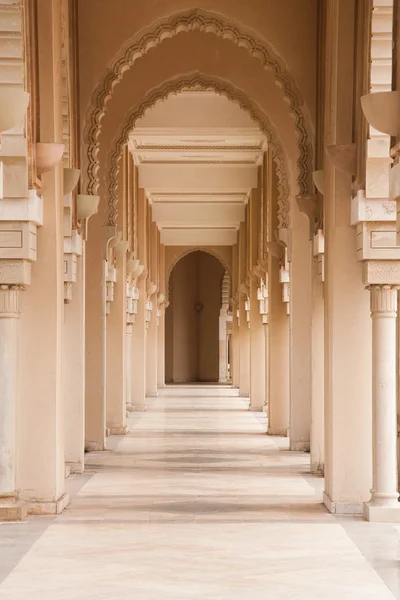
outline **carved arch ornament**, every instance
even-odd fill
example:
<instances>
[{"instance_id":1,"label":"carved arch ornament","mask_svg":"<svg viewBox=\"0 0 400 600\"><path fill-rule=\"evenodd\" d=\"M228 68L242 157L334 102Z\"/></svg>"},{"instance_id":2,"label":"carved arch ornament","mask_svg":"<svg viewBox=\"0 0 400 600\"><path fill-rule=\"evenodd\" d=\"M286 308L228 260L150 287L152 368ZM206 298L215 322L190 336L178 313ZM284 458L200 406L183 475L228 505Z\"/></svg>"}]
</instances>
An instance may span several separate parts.
<instances>
[{"instance_id":1,"label":"carved arch ornament","mask_svg":"<svg viewBox=\"0 0 400 600\"><path fill-rule=\"evenodd\" d=\"M96 194L99 184L98 176L99 164L98 158L99 148L99 137L101 130L101 122L106 112L106 106L113 94L113 89L122 79L124 74L137 60L146 55L149 50L159 45L166 39L172 38L182 32L188 33L195 31L210 33L246 49L251 57L257 58L262 64L264 69L274 73L276 83L282 90L286 102L288 103L298 136L299 156L297 163L298 176L297 181L298 186L297 195L305 196L310 194L312 185L311 179L313 150L308 136L306 119L301 94L283 62L268 44L231 22L225 20L221 16L198 9L193 9L158 22L154 28L139 32L136 36L124 44L100 80L92 96L92 102L86 115L83 140L86 145L87 173L86 189L88 194Z\"/></svg>"},{"instance_id":2,"label":"carved arch ornament","mask_svg":"<svg viewBox=\"0 0 400 600\"><path fill-rule=\"evenodd\" d=\"M124 122L120 127L111 145L111 149L108 156L108 199L108 225L115 225L117 214L118 178L123 148L127 142L129 134L138 119L144 116L147 110L153 107L159 102L166 100L171 95L175 95L185 91L211 91L224 96L239 105L241 109L248 113L251 118L267 136L268 146L272 152L275 164L278 181L278 227L289 227L289 185L290 175L281 142L272 126L257 105L251 102L244 93L237 89L227 82L206 77L198 74L181 78L170 80L151 92L140 104L129 112Z\"/></svg>"},{"instance_id":3,"label":"carved arch ornament","mask_svg":"<svg viewBox=\"0 0 400 600\"><path fill-rule=\"evenodd\" d=\"M166 303L168 306L170 295L171 274L176 265L185 257L195 252L202 252L211 255L215 258L221 263L229 277L230 282L231 280L231 271L228 265L222 256L218 252L216 249L210 248L205 249L201 247L194 247L187 250L182 251L172 262L167 271L165 275L165 279L166 283L165 287L166 293Z\"/></svg>"}]
</instances>

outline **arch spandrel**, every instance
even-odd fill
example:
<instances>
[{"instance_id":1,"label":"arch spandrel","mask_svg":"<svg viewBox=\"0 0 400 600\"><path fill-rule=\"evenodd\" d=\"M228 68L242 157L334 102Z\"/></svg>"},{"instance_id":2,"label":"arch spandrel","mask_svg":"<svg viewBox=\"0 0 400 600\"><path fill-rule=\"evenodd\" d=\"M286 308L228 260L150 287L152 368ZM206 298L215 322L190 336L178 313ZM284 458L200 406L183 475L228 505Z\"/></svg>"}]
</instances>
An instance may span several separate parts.
<instances>
[{"instance_id":1,"label":"arch spandrel","mask_svg":"<svg viewBox=\"0 0 400 600\"><path fill-rule=\"evenodd\" d=\"M219 39L228 40L230 44L244 49L250 59L257 59L263 70L270 73L274 81L282 91L283 98L289 109L298 140L300 155L296 161L300 169L297 177L299 194L309 193L311 182L310 178L312 157L312 150L309 137L312 127L306 112L301 95L293 79L282 61L266 43L237 25L224 19L220 16L196 9L170 17L157 24L150 30L142 32L126 43L105 72L92 96L92 104L87 113L84 130L85 147L83 154L87 159L86 171L87 173L86 186L88 193L95 193L98 185L98 168L99 138L102 121L107 111L107 105L119 84L136 62L146 56L150 49L157 49L166 39L172 39L182 33L206 32ZM309 168L304 168L306 164Z\"/></svg>"}]
</instances>

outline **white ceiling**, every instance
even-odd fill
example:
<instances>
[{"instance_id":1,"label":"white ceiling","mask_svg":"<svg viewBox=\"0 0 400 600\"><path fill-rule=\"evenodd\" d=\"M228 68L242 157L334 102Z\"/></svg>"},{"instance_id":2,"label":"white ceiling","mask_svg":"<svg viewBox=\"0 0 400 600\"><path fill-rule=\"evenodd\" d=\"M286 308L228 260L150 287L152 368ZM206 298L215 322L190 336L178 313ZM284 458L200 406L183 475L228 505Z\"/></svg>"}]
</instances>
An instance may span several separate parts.
<instances>
[{"instance_id":1,"label":"white ceiling","mask_svg":"<svg viewBox=\"0 0 400 600\"><path fill-rule=\"evenodd\" d=\"M147 197L152 205L153 217L161 232L161 242L167 245L203 246L230 245L236 243L239 224L245 219L245 207L252 188L257 187L258 167L262 162L266 144L265 136L240 107L223 96L210 92L190 92L183 92L155 105L137 123L129 138L129 147L139 171L139 186L145 189Z\"/></svg>"}]
</instances>

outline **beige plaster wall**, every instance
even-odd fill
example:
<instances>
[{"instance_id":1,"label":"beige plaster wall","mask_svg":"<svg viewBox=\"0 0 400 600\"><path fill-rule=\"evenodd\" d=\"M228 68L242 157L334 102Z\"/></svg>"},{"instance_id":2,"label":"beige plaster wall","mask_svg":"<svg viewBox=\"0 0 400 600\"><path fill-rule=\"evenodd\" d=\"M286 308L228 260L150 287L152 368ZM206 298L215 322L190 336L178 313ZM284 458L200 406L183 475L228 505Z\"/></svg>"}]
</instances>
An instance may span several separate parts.
<instances>
[{"instance_id":1,"label":"beige plaster wall","mask_svg":"<svg viewBox=\"0 0 400 600\"><path fill-rule=\"evenodd\" d=\"M218 356L219 346L218 337L219 317L221 298L221 283L224 272L224 266L213 256L204 252L192 252L181 259L172 271L170 285L170 304L166 311L166 381L182 382L187 381L218 381L219 369ZM199 314L196 310L195 303L200 303L204 306Z\"/></svg>"}]
</instances>

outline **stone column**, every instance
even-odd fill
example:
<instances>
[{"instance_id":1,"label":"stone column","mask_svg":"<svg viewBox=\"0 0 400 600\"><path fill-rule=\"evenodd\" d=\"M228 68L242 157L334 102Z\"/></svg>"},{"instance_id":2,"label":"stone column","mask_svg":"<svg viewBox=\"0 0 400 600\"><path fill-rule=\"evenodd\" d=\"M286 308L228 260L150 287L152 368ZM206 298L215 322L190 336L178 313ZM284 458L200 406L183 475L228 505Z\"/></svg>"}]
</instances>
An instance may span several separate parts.
<instances>
[{"instance_id":1,"label":"stone column","mask_svg":"<svg viewBox=\"0 0 400 600\"><path fill-rule=\"evenodd\" d=\"M239 337L240 333L237 315L238 302L234 301L233 304L232 327L231 346L231 370L232 384L234 388L239 388L240 372L240 346Z\"/></svg>"},{"instance_id":2,"label":"stone column","mask_svg":"<svg viewBox=\"0 0 400 600\"><path fill-rule=\"evenodd\" d=\"M152 298L153 308L151 312L151 319L148 324L146 352L147 352L146 363L146 395L149 397L156 397L158 393L157 390L157 356L158 338L157 315L157 295L155 294Z\"/></svg>"},{"instance_id":3,"label":"stone column","mask_svg":"<svg viewBox=\"0 0 400 600\"><path fill-rule=\"evenodd\" d=\"M290 449L296 451L308 451L310 447L311 401L311 294L311 243L309 239L309 222L299 211L297 205L293 201L292 206L292 260L290 264L291 297L290 302Z\"/></svg>"},{"instance_id":4,"label":"stone column","mask_svg":"<svg viewBox=\"0 0 400 600\"><path fill-rule=\"evenodd\" d=\"M364 515L370 521L385 522L400 522L400 505L398 501L397 480L397 374L396 362L397 350L397 322L398 286L386 285L371 285L370 290L370 300L372 323L372 392L373 414L373 484L371 500L364 504Z\"/></svg>"},{"instance_id":5,"label":"stone column","mask_svg":"<svg viewBox=\"0 0 400 600\"><path fill-rule=\"evenodd\" d=\"M239 385L240 395L243 397L248 397L250 393L250 330L248 326L245 308L245 297L241 296L239 302L240 317L239 338L239 350L240 354L239 371Z\"/></svg>"},{"instance_id":6,"label":"stone column","mask_svg":"<svg viewBox=\"0 0 400 600\"><path fill-rule=\"evenodd\" d=\"M368 499L371 480L371 334L368 299L362 279L362 264L358 262L356 234L350 223L351 176L334 168L330 159L324 162L324 229L325 233L324 280L324 337L325 447L324 466L325 484L324 503L332 513L362 513L364 502ZM326 69L327 75L325 101L325 146L349 142L353 135L353 75L353 62L348 59L354 55L355 5L353 0L328 0L327 5L327 29L324 35L326 42Z\"/></svg>"},{"instance_id":7,"label":"stone column","mask_svg":"<svg viewBox=\"0 0 400 600\"><path fill-rule=\"evenodd\" d=\"M227 339L226 326L227 322L225 309L221 309L221 313L219 319L219 383L226 383L227 379Z\"/></svg>"},{"instance_id":8,"label":"stone column","mask_svg":"<svg viewBox=\"0 0 400 600\"><path fill-rule=\"evenodd\" d=\"M160 314L157 334L158 338L157 345L158 345L157 356L157 385L159 389L165 388L165 305L160 306Z\"/></svg>"},{"instance_id":9,"label":"stone column","mask_svg":"<svg viewBox=\"0 0 400 600\"><path fill-rule=\"evenodd\" d=\"M138 312L133 330L132 359L132 404L135 411L144 411L147 409L146 400L146 339L147 335L146 320L146 281L144 278L138 285L139 289Z\"/></svg>"},{"instance_id":10,"label":"stone column","mask_svg":"<svg viewBox=\"0 0 400 600\"><path fill-rule=\"evenodd\" d=\"M268 425L268 431L269 435L287 436L290 422L290 400L289 377L289 318L286 305L282 300L282 288L279 278L279 259L268 252L269 313L268 322L269 346L271 350L267 358L269 377L267 383L269 392Z\"/></svg>"},{"instance_id":11,"label":"stone column","mask_svg":"<svg viewBox=\"0 0 400 600\"><path fill-rule=\"evenodd\" d=\"M126 360L125 355L126 333L126 283L125 254L116 258L117 280L114 289L114 298L111 307L110 313L107 317L107 329L106 344L107 348L106 361L106 408L107 428L111 435L126 435L126 381L125 366Z\"/></svg>"},{"instance_id":12,"label":"stone column","mask_svg":"<svg viewBox=\"0 0 400 600\"><path fill-rule=\"evenodd\" d=\"M19 287L0 285L0 292L0 521L15 520L23 520L27 514L25 504L17 501L16 483L16 421L17 399L18 331L19 305Z\"/></svg>"},{"instance_id":13,"label":"stone column","mask_svg":"<svg viewBox=\"0 0 400 600\"><path fill-rule=\"evenodd\" d=\"M65 461L72 473L82 473L84 469L85 421L85 242L82 242L82 257L77 260L77 275L71 302L65 305L64 340L64 362L65 374L63 383L64 389L64 409Z\"/></svg>"},{"instance_id":14,"label":"stone column","mask_svg":"<svg viewBox=\"0 0 400 600\"><path fill-rule=\"evenodd\" d=\"M259 302L257 297L258 281L252 278L250 285L250 410L255 411L263 411L265 396L265 352L266 344L264 326L260 315Z\"/></svg>"},{"instance_id":15,"label":"stone column","mask_svg":"<svg viewBox=\"0 0 400 600\"><path fill-rule=\"evenodd\" d=\"M312 324L312 389L311 412L310 456L310 467L312 473L324 473L324 354L324 308L323 283L319 274L318 258L314 258L313 263L313 301Z\"/></svg>"},{"instance_id":16,"label":"stone column","mask_svg":"<svg viewBox=\"0 0 400 600\"><path fill-rule=\"evenodd\" d=\"M126 350L125 354L126 364L126 369L125 373L126 379L126 412L129 413L134 410L132 403L132 353L133 323L126 323Z\"/></svg>"}]
</instances>

